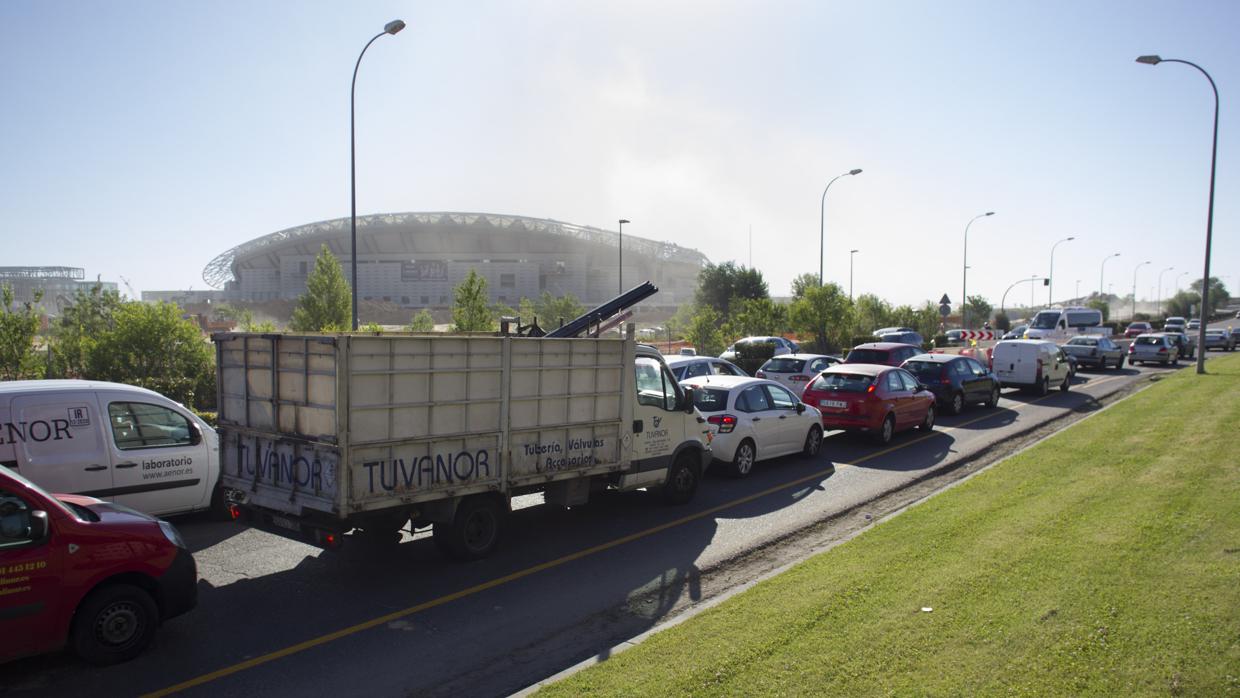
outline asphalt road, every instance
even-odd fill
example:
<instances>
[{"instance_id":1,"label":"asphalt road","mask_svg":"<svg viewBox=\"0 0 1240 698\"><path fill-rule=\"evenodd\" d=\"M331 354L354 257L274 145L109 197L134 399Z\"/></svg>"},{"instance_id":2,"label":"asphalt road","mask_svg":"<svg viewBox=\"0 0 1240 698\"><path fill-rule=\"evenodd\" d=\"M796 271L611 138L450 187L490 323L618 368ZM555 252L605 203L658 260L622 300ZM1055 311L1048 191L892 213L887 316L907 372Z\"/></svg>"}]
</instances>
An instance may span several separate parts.
<instances>
[{"instance_id":1,"label":"asphalt road","mask_svg":"<svg viewBox=\"0 0 1240 698\"><path fill-rule=\"evenodd\" d=\"M886 448L840 433L829 434L819 459L788 458L760 462L745 481L708 475L692 504L671 508L645 492L606 496L572 511L535 505L515 510L503 548L488 560L465 564L442 561L425 532L382 550L348 542L342 550L327 552L236 524L191 517L175 520L199 563L199 608L164 625L146 654L122 666L95 669L63 654L21 660L0 668L0 695L130 695L181 691L192 696L310 695L508 695L651 628L688 607L749 581L757 567L747 562L833 517L934 473L1005 451L1016 435L1098 409L1101 400L1176 368L1124 368L1079 373L1071 391L1041 398L1006 390L998 408L971 407L958 417L941 417L934 433L905 432Z\"/></svg>"}]
</instances>

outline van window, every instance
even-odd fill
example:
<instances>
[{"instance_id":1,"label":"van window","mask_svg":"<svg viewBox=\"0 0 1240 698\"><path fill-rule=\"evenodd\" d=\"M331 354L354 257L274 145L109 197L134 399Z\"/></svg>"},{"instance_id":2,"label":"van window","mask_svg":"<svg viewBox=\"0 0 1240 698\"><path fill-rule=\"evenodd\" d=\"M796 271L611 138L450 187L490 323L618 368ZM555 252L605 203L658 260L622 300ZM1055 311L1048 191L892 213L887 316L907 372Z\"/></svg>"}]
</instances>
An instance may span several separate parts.
<instances>
[{"instance_id":1,"label":"van window","mask_svg":"<svg viewBox=\"0 0 1240 698\"><path fill-rule=\"evenodd\" d=\"M31 535L30 520L31 509L24 500L16 495L0 489L0 549L28 544L34 540Z\"/></svg>"},{"instance_id":2,"label":"van window","mask_svg":"<svg viewBox=\"0 0 1240 698\"><path fill-rule=\"evenodd\" d=\"M156 405L144 403L115 402L108 405L109 420L115 445L120 450L129 450L158 447L187 446L194 444L194 432L186 418L171 409Z\"/></svg>"},{"instance_id":3,"label":"van window","mask_svg":"<svg viewBox=\"0 0 1240 698\"><path fill-rule=\"evenodd\" d=\"M1036 314L1029 326L1032 329L1050 330L1055 329L1062 313L1058 310L1045 310Z\"/></svg>"},{"instance_id":4,"label":"van window","mask_svg":"<svg viewBox=\"0 0 1240 698\"><path fill-rule=\"evenodd\" d=\"M1100 311L1091 309L1089 310L1073 310L1065 312L1066 320L1069 327L1077 328L1094 327L1102 325L1102 316Z\"/></svg>"}]
</instances>

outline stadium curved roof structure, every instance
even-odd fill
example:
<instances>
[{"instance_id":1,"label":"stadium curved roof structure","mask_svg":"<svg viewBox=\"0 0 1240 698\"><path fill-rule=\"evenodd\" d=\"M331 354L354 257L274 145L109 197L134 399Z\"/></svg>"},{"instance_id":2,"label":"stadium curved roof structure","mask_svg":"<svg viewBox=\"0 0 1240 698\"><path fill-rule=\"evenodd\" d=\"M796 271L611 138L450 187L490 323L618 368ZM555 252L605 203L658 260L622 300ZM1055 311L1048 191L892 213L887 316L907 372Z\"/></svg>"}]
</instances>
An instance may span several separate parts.
<instances>
[{"instance_id":1,"label":"stadium curved roof structure","mask_svg":"<svg viewBox=\"0 0 1240 698\"><path fill-rule=\"evenodd\" d=\"M531 233L558 236L602 246L618 247L620 235L616 232L554 220L511 215L459 212L408 212L372 214L357 217L359 255L362 251L362 241L369 235L404 229L410 232L435 229L447 231L454 228L493 235ZM350 218L338 218L290 228L263 236L234 247L213 259L203 270L203 279L208 285L218 289L235 280L237 265L245 260L268 256L278 256L285 250L303 246L307 243L336 241L350 233ZM701 268L707 264L707 258L699 251L669 243L659 242L627 234L623 239L624 250L659 262L670 262Z\"/></svg>"}]
</instances>

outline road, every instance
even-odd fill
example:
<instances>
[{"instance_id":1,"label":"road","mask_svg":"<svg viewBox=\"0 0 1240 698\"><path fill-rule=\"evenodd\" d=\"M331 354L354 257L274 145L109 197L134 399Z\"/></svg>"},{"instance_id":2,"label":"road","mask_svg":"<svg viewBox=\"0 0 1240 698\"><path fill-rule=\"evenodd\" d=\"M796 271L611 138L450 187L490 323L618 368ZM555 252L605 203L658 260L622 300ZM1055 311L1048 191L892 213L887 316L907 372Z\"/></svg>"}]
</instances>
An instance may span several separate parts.
<instances>
[{"instance_id":1,"label":"road","mask_svg":"<svg viewBox=\"0 0 1240 698\"><path fill-rule=\"evenodd\" d=\"M114 668L91 668L64 654L27 659L0 667L0 695L124 695L179 691L192 696L311 695L506 695L589 658L676 615L843 537L849 525L842 512L864 524L901 504L898 495L879 496L920 482L903 493L941 486L1153 379L1177 368L1124 368L1080 373L1070 391L1041 398L1006 390L998 408L972 407L957 417L941 417L933 434L906 432L886 448L840 433L829 434L819 459L789 458L760 462L745 481L708 475L692 504L670 508L645 491L611 496L571 510L529 505L514 511L504 548L487 560L462 565L442 560L425 532L382 550L348 542L340 551L327 552L243 526L193 517L176 520L199 565L199 608L161 627L151 649L134 661Z\"/></svg>"}]
</instances>

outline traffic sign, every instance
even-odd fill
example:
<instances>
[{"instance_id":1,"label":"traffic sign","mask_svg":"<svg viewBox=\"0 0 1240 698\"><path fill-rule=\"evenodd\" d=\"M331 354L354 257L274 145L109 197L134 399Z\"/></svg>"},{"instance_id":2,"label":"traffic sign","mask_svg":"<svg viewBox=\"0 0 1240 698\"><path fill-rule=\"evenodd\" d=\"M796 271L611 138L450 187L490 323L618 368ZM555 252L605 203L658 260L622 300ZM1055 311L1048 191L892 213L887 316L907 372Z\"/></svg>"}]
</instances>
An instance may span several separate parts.
<instances>
[{"instance_id":1,"label":"traffic sign","mask_svg":"<svg viewBox=\"0 0 1240 698\"><path fill-rule=\"evenodd\" d=\"M946 317L951 314L951 308L949 304L944 303L939 306L939 313L941 316Z\"/></svg>"},{"instance_id":2,"label":"traffic sign","mask_svg":"<svg viewBox=\"0 0 1240 698\"><path fill-rule=\"evenodd\" d=\"M947 294L943 294L939 302L940 304L945 305L950 305L951 302Z\"/></svg>"}]
</instances>

